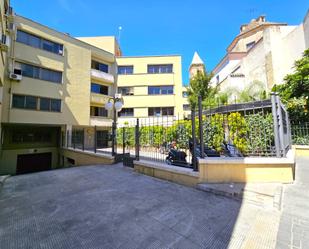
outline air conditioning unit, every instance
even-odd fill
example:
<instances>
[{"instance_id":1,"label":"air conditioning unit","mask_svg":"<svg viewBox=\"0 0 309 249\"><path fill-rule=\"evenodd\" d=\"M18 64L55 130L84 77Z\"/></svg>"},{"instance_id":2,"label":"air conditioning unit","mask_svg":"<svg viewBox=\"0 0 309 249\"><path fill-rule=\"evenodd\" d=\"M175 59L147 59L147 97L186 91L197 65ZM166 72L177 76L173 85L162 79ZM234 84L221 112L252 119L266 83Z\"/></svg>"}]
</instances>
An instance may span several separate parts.
<instances>
[{"instance_id":1,"label":"air conditioning unit","mask_svg":"<svg viewBox=\"0 0 309 249\"><path fill-rule=\"evenodd\" d=\"M8 51L9 43L9 37L3 34L2 35L1 40L0 47L2 51Z\"/></svg>"},{"instance_id":2,"label":"air conditioning unit","mask_svg":"<svg viewBox=\"0 0 309 249\"><path fill-rule=\"evenodd\" d=\"M21 69L16 69L15 67L14 72L10 73L9 78L16 81L21 81L22 79L22 74Z\"/></svg>"}]
</instances>

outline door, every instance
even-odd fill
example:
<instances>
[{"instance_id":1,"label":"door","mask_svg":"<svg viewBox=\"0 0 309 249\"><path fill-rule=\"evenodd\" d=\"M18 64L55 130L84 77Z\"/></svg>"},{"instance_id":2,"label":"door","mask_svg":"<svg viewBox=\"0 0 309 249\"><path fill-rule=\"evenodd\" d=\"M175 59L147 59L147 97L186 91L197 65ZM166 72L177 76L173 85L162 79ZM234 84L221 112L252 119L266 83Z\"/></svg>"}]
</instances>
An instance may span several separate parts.
<instances>
[{"instance_id":1,"label":"door","mask_svg":"<svg viewBox=\"0 0 309 249\"><path fill-rule=\"evenodd\" d=\"M18 155L17 157L17 161L16 174L22 174L36 172L42 171L49 170L51 169L52 157L52 153L38 153L36 154L32 154Z\"/></svg>"}]
</instances>

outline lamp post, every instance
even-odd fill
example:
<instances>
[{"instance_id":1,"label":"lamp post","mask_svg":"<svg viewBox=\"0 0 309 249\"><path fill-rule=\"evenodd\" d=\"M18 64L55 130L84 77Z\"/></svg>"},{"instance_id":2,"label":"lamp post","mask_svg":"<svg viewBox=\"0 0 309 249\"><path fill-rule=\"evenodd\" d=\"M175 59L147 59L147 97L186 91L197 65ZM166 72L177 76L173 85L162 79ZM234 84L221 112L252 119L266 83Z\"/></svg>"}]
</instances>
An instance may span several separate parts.
<instances>
[{"instance_id":1,"label":"lamp post","mask_svg":"<svg viewBox=\"0 0 309 249\"><path fill-rule=\"evenodd\" d=\"M106 104L105 105L105 109L109 111L113 110L113 115L112 134L112 154L113 156L117 153L115 153L116 141L116 137L117 119L117 113L122 110L123 104L123 98L118 94L117 94L113 97L109 98Z\"/></svg>"}]
</instances>

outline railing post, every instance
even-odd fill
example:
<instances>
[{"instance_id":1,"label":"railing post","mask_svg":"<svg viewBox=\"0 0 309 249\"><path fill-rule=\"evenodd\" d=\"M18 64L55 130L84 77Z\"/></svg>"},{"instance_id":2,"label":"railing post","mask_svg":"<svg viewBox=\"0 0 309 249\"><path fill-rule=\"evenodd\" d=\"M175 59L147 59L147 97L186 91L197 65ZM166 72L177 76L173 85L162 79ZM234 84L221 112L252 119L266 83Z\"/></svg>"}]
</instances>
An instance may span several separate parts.
<instances>
[{"instance_id":1,"label":"railing post","mask_svg":"<svg viewBox=\"0 0 309 249\"><path fill-rule=\"evenodd\" d=\"M199 140L200 142L201 158L204 158L204 145L203 132L203 128L202 111L202 99L200 95L198 98L198 107L199 123Z\"/></svg>"},{"instance_id":2,"label":"railing post","mask_svg":"<svg viewBox=\"0 0 309 249\"><path fill-rule=\"evenodd\" d=\"M122 134L122 138L123 152L123 156L125 153L125 126L123 126Z\"/></svg>"},{"instance_id":3,"label":"railing post","mask_svg":"<svg viewBox=\"0 0 309 249\"><path fill-rule=\"evenodd\" d=\"M196 155L196 144L195 127L195 107L192 107L191 114L191 118L192 134L192 143L193 141L192 148L192 163L193 169L194 171L198 171Z\"/></svg>"},{"instance_id":4,"label":"railing post","mask_svg":"<svg viewBox=\"0 0 309 249\"><path fill-rule=\"evenodd\" d=\"M115 128L116 124L114 120L112 126L112 153L113 157L115 154L115 150L116 142L115 144L116 137L116 133L115 129L117 128Z\"/></svg>"},{"instance_id":5,"label":"railing post","mask_svg":"<svg viewBox=\"0 0 309 249\"><path fill-rule=\"evenodd\" d=\"M72 136L73 140L72 138L73 142L73 147L75 150L76 146L76 134L75 130L72 130Z\"/></svg>"},{"instance_id":6,"label":"railing post","mask_svg":"<svg viewBox=\"0 0 309 249\"><path fill-rule=\"evenodd\" d=\"M273 123L274 137L275 143L276 157L281 157L280 146L279 128L278 115L277 109L278 105L276 98L276 93L271 93L272 112L273 119Z\"/></svg>"},{"instance_id":7,"label":"railing post","mask_svg":"<svg viewBox=\"0 0 309 249\"><path fill-rule=\"evenodd\" d=\"M137 117L137 120L135 130L135 158L138 162L139 158L140 144L140 139L139 141L140 136L139 127L139 120Z\"/></svg>"},{"instance_id":8,"label":"railing post","mask_svg":"<svg viewBox=\"0 0 309 249\"><path fill-rule=\"evenodd\" d=\"M97 126L94 126L94 153L98 152L97 151Z\"/></svg>"},{"instance_id":9,"label":"railing post","mask_svg":"<svg viewBox=\"0 0 309 249\"><path fill-rule=\"evenodd\" d=\"M67 142L66 147L69 148L69 130L66 131L67 135Z\"/></svg>"},{"instance_id":10,"label":"railing post","mask_svg":"<svg viewBox=\"0 0 309 249\"><path fill-rule=\"evenodd\" d=\"M85 128L83 128L83 132L82 143L82 149L84 152L85 144Z\"/></svg>"}]
</instances>

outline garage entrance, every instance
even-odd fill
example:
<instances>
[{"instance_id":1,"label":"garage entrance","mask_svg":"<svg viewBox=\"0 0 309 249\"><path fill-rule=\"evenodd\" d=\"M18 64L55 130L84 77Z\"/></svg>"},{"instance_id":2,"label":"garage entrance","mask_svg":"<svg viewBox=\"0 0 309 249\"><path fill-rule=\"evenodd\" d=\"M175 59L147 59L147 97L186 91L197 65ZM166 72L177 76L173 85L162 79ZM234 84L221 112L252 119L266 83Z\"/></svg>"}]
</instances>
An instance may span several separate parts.
<instances>
[{"instance_id":1,"label":"garage entrance","mask_svg":"<svg viewBox=\"0 0 309 249\"><path fill-rule=\"evenodd\" d=\"M18 155L17 157L17 161L16 174L21 174L37 172L42 171L49 170L51 169L52 161L52 153L38 153L36 154L30 154Z\"/></svg>"}]
</instances>

